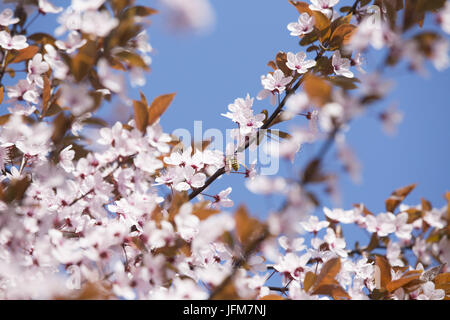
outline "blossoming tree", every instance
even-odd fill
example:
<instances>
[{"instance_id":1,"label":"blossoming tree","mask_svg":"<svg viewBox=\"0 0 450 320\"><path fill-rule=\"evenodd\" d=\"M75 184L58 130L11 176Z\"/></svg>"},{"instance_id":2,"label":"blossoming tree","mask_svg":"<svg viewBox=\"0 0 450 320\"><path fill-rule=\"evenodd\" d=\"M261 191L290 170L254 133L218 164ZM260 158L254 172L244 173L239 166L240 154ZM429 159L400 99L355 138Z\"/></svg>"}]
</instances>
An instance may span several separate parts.
<instances>
[{"instance_id":1,"label":"blossoming tree","mask_svg":"<svg viewBox=\"0 0 450 320\"><path fill-rule=\"evenodd\" d=\"M72 0L68 8L58 7L47 0L10 1L0 15L0 98L3 107L0 119L0 297L4 299L118 299L450 299L450 206L450 192L442 207L434 207L425 199L414 208L402 203L416 185L399 188L385 201L385 212L373 213L362 203L346 209L322 207L312 188L320 184L332 192L336 176L322 163L329 149L336 142L339 158L351 176L357 175L358 165L345 141L345 128L391 90L383 72L405 60L413 72L424 73L427 59L440 71L449 66L447 36L450 32L450 1L440 0L357 0L347 6L336 0L289 1L300 17L294 22L285 21L287 37L299 42L298 52L276 52L261 77L262 90L255 97L237 98L222 114L234 123L233 140L224 151L211 148L210 141L185 142L163 131L160 118L176 96L172 92L148 101L144 93L137 94L126 85L143 86L151 64L147 30L149 19L160 12L130 0ZM258 174L258 161L245 162L245 151L262 147L261 137L278 135L278 150L270 156L293 159L303 144L320 144L319 152L303 167L297 167L299 179ZM212 196L206 191L218 178L238 171L249 190L264 195L275 193L284 197L283 205L264 222L249 213L245 204L232 211L232 185ZM206 0L186 1L164 0L159 3L179 25L201 27L211 9ZM114 99L134 110L134 119L108 127L97 111ZM56 16L59 26L53 33L33 33L33 22L46 14ZM348 246L342 225L352 225L370 234L370 241ZM382 48L387 55L373 73L362 70L365 53ZM381 119L390 131L402 115L388 107ZM297 124L290 132L275 131L281 121ZM424 31L424 19L433 19L440 31ZM268 99L272 109L257 109L258 101ZM88 128L98 131L99 139L91 140L85 133ZM326 214L322 221L314 213L319 209Z\"/></svg>"}]
</instances>

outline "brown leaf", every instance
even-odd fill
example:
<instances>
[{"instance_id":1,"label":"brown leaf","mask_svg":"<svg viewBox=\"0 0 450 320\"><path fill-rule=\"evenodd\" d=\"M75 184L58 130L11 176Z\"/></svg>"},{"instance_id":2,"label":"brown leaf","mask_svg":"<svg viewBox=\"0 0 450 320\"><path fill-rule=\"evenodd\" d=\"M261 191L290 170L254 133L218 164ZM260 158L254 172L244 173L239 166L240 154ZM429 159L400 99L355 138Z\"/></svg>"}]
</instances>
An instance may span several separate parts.
<instances>
[{"instance_id":1,"label":"brown leaf","mask_svg":"<svg viewBox=\"0 0 450 320\"><path fill-rule=\"evenodd\" d=\"M201 220L205 220L211 216L221 212L222 211L211 208L206 207L210 203L206 201L205 201L194 204L192 214L196 216Z\"/></svg>"},{"instance_id":2,"label":"brown leaf","mask_svg":"<svg viewBox=\"0 0 450 320\"><path fill-rule=\"evenodd\" d=\"M3 101L4 97L4 87L2 86L0 86L0 105Z\"/></svg>"},{"instance_id":3,"label":"brown leaf","mask_svg":"<svg viewBox=\"0 0 450 320\"><path fill-rule=\"evenodd\" d=\"M82 80L91 70L96 60L97 52L97 47L96 42L92 41L88 41L83 47L79 49L78 53L75 55L71 61L71 69L72 73L75 77L78 82Z\"/></svg>"},{"instance_id":4,"label":"brown leaf","mask_svg":"<svg viewBox=\"0 0 450 320\"><path fill-rule=\"evenodd\" d=\"M169 217L169 221L173 222L175 217L178 213L181 206L185 203L189 201L188 197L186 192L179 192L174 195L170 203L170 208L168 209Z\"/></svg>"},{"instance_id":5,"label":"brown leaf","mask_svg":"<svg viewBox=\"0 0 450 320\"><path fill-rule=\"evenodd\" d=\"M425 211L430 211L432 210L432 206L430 202L427 200L423 198L421 198L421 202L422 210Z\"/></svg>"},{"instance_id":6,"label":"brown leaf","mask_svg":"<svg viewBox=\"0 0 450 320\"><path fill-rule=\"evenodd\" d=\"M129 51L123 51L116 53L116 57L125 62L131 67L139 67L143 69L148 71L149 69L148 65L147 65L143 59L139 54Z\"/></svg>"},{"instance_id":7,"label":"brown leaf","mask_svg":"<svg viewBox=\"0 0 450 320\"><path fill-rule=\"evenodd\" d=\"M317 182L322 182L324 181L326 177L321 171L321 163L320 159L312 159L307 165L302 175L302 184L305 184Z\"/></svg>"},{"instance_id":8,"label":"brown leaf","mask_svg":"<svg viewBox=\"0 0 450 320\"><path fill-rule=\"evenodd\" d=\"M28 47L21 50L15 55L14 55L12 59L9 63L18 63L27 60L31 59L36 55L39 50L39 47L35 46L28 46Z\"/></svg>"},{"instance_id":9,"label":"brown leaf","mask_svg":"<svg viewBox=\"0 0 450 320\"><path fill-rule=\"evenodd\" d=\"M64 113L61 112L55 119L53 122L53 125L54 129L53 134L51 138L54 143L56 144L60 142L64 137L66 133L70 128L72 123L71 119L65 117Z\"/></svg>"},{"instance_id":10,"label":"brown leaf","mask_svg":"<svg viewBox=\"0 0 450 320\"><path fill-rule=\"evenodd\" d=\"M123 14L124 17L128 19L129 18L133 18L137 16L142 17L144 17L158 13L158 11L152 8L143 6L133 6L135 7L128 8Z\"/></svg>"},{"instance_id":11,"label":"brown leaf","mask_svg":"<svg viewBox=\"0 0 450 320\"><path fill-rule=\"evenodd\" d=\"M2 202L3 201L9 203L15 200L17 201L21 201L26 191L30 185L31 183L30 179L27 176L19 180L17 179L13 179L10 183L3 196Z\"/></svg>"},{"instance_id":12,"label":"brown leaf","mask_svg":"<svg viewBox=\"0 0 450 320\"><path fill-rule=\"evenodd\" d=\"M145 104L147 106L148 106L148 102L143 92L141 91L139 91L140 93L141 102Z\"/></svg>"},{"instance_id":13,"label":"brown leaf","mask_svg":"<svg viewBox=\"0 0 450 320\"><path fill-rule=\"evenodd\" d=\"M349 24L343 24L339 26L338 26L331 36L329 47L332 48L339 48L343 45L344 45L348 44L351 38L356 30L356 26Z\"/></svg>"},{"instance_id":14,"label":"brown leaf","mask_svg":"<svg viewBox=\"0 0 450 320\"><path fill-rule=\"evenodd\" d=\"M111 0L111 5L115 13L117 14L123 10L124 8L130 4L130 0Z\"/></svg>"},{"instance_id":15,"label":"brown leaf","mask_svg":"<svg viewBox=\"0 0 450 320\"><path fill-rule=\"evenodd\" d=\"M309 97L313 102L319 106L323 106L325 103L329 101L331 94L332 88L326 81L319 77L314 75L309 74L305 77L304 84L304 89Z\"/></svg>"},{"instance_id":16,"label":"brown leaf","mask_svg":"<svg viewBox=\"0 0 450 320\"><path fill-rule=\"evenodd\" d=\"M450 273L441 273L443 274L438 274L434 279L434 283L437 285L449 284L450 282Z\"/></svg>"},{"instance_id":17,"label":"brown leaf","mask_svg":"<svg viewBox=\"0 0 450 320\"><path fill-rule=\"evenodd\" d=\"M148 125L151 125L155 123L167 109L170 105L172 101L176 94L177 93L170 93L172 94L168 94L162 95L154 99L148 111Z\"/></svg>"},{"instance_id":18,"label":"brown leaf","mask_svg":"<svg viewBox=\"0 0 450 320\"><path fill-rule=\"evenodd\" d=\"M259 235L264 231L264 225L255 218L249 216L248 212L245 206L241 205L235 212L235 226L236 234L243 247L245 248Z\"/></svg>"},{"instance_id":19,"label":"brown leaf","mask_svg":"<svg viewBox=\"0 0 450 320\"><path fill-rule=\"evenodd\" d=\"M349 295L340 285L335 283L336 284L327 284L319 286L318 288L314 290L313 294L327 295L332 297L333 299L338 300L348 300L352 298Z\"/></svg>"},{"instance_id":20,"label":"brown leaf","mask_svg":"<svg viewBox=\"0 0 450 320\"><path fill-rule=\"evenodd\" d=\"M417 185L418 184L412 184L401 188L394 191L393 194L394 195L402 197L406 197L412 190L414 190Z\"/></svg>"},{"instance_id":21,"label":"brown leaf","mask_svg":"<svg viewBox=\"0 0 450 320\"><path fill-rule=\"evenodd\" d=\"M402 278L387 283L386 288L389 292L392 292L410 283L411 281L416 280L420 278L421 272L419 271L414 270L414 272L405 274Z\"/></svg>"},{"instance_id":22,"label":"brown leaf","mask_svg":"<svg viewBox=\"0 0 450 320\"><path fill-rule=\"evenodd\" d=\"M336 275L339 273L341 267L341 263L339 258L334 258L329 260L323 265L320 273L317 277L317 279L315 283L314 288L318 288L322 286L331 284L335 284L335 279ZM315 293L316 289L314 289Z\"/></svg>"},{"instance_id":23,"label":"brown leaf","mask_svg":"<svg viewBox=\"0 0 450 320\"><path fill-rule=\"evenodd\" d=\"M44 33L34 33L34 34L27 36L27 39L32 41L36 43L40 43L43 47L45 44L49 44L54 45L54 44L56 40L54 37L48 34Z\"/></svg>"},{"instance_id":24,"label":"brown leaf","mask_svg":"<svg viewBox=\"0 0 450 320\"><path fill-rule=\"evenodd\" d=\"M285 300L282 296L275 294L270 294L265 296L264 296L259 299L260 300Z\"/></svg>"},{"instance_id":25,"label":"brown leaf","mask_svg":"<svg viewBox=\"0 0 450 320\"><path fill-rule=\"evenodd\" d=\"M415 221L423 217L423 213L422 211L415 208L410 208L405 211L408 213L408 219L407 223L410 224L411 224Z\"/></svg>"},{"instance_id":26,"label":"brown leaf","mask_svg":"<svg viewBox=\"0 0 450 320\"><path fill-rule=\"evenodd\" d=\"M0 116L0 125L3 125L7 123L8 122L11 115L12 114L7 114Z\"/></svg>"},{"instance_id":27,"label":"brown leaf","mask_svg":"<svg viewBox=\"0 0 450 320\"><path fill-rule=\"evenodd\" d=\"M42 93L42 115L44 115L46 113L50 99L51 93L51 86L49 78L45 75L43 77L44 87Z\"/></svg>"},{"instance_id":28,"label":"brown leaf","mask_svg":"<svg viewBox=\"0 0 450 320\"><path fill-rule=\"evenodd\" d=\"M369 244L366 249L369 253L370 252L379 246L379 240L377 234L378 233L373 233L370 240Z\"/></svg>"},{"instance_id":29,"label":"brown leaf","mask_svg":"<svg viewBox=\"0 0 450 320\"><path fill-rule=\"evenodd\" d=\"M304 288L305 292L308 292L311 287L313 286L317 279L317 278L316 274L310 271L306 273L304 281Z\"/></svg>"},{"instance_id":30,"label":"brown leaf","mask_svg":"<svg viewBox=\"0 0 450 320\"><path fill-rule=\"evenodd\" d=\"M385 202L386 210L389 212L394 212L395 210L398 206L405 198L416 186L416 184L412 184L405 187L395 190L391 195Z\"/></svg>"},{"instance_id":31,"label":"brown leaf","mask_svg":"<svg viewBox=\"0 0 450 320\"><path fill-rule=\"evenodd\" d=\"M313 15L312 10L309 8L309 4L304 2L298 1L294 1L290 0L289 2L294 6L295 6L297 10L300 14L304 13L308 13L311 17Z\"/></svg>"},{"instance_id":32,"label":"brown leaf","mask_svg":"<svg viewBox=\"0 0 450 320\"><path fill-rule=\"evenodd\" d=\"M267 64L267 66L271 67L274 71L277 70L277 66L275 62L271 60L271 62L270 60Z\"/></svg>"},{"instance_id":33,"label":"brown leaf","mask_svg":"<svg viewBox=\"0 0 450 320\"><path fill-rule=\"evenodd\" d=\"M423 25L423 23L425 16L425 12L422 10L418 10L418 6L421 1L422 3L422 0L409 0L405 2L405 7L403 19L403 30L405 31L407 30L416 24ZM437 2L435 1L425 0L427 1L425 2Z\"/></svg>"},{"instance_id":34,"label":"brown leaf","mask_svg":"<svg viewBox=\"0 0 450 320\"><path fill-rule=\"evenodd\" d=\"M278 52L276 56L276 64L279 70L283 71L283 72L285 76L289 76L292 75L292 70L288 68L286 64L287 62L287 54L284 52Z\"/></svg>"},{"instance_id":35,"label":"brown leaf","mask_svg":"<svg viewBox=\"0 0 450 320\"><path fill-rule=\"evenodd\" d=\"M147 132L146 131L147 126L148 122L148 112L147 105L140 101L135 100L133 101L134 113L134 117L136 125L136 128L143 133Z\"/></svg>"},{"instance_id":36,"label":"brown leaf","mask_svg":"<svg viewBox=\"0 0 450 320\"><path fill-rule=\"evenodd\" d=\"M332 33L341 25L345 24L349 24L350 23L353 16L353 13L349 13L348 15L340 17L341 18L336 19L331 23L331 27Z\"/></svg>"},{"instance_id":37,"label":"brown leaf","mask_svg":"<svg viewBox=\"0 0 450 320\"><path fill-rule=\"evenodd\" d=\"M376 265L379 269L380 274L379 275L379 283L377 283L377 287L378 285L382 288L386 288L387 284L391 282L392 279L391 274L391 267L388 261L385 257L379 256L377 254L376 259Z\"/></svg>"},{"instance_id":38,"label":"brown leaf","mask_svg":"<svg viewBox=\"0 0 450 320\"><path fill-rule=\"evenodd\" d=\"M328 40L331 34L331 30L330 25L331 23L327 16L326 16L322 13L319 11L312 11L312 14L315 20L315 27L319 32L319 40L323 43Z\"/></svg>"},{"instance_id":39,"label":"brown leaf","mask_svg":"<svg viewBox=\"0 0 450 320\"><path fill-rule=\"evenodd\" d=\"M231 281L211 298L213 299L211 300L240 300L240 297L232 281Z\"/></svg>"}]
</instances>

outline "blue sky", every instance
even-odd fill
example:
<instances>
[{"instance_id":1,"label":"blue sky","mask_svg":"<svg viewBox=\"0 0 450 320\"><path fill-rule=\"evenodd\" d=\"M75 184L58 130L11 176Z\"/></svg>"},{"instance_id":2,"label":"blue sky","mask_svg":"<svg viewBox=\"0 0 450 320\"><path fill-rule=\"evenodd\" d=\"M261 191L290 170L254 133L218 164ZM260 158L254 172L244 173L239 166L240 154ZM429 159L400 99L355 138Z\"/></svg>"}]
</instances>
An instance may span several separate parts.
<instances>
[{"instance_id":1,"label":"blue sky","mask_svg":"<svg viewBox=\"0 0 450 320\"><path fill-rule=\"evenodd\" d=\"M217 16L216 26L211 33L203 35L178 35L168 32L163 16L157 15L149 29L150 41L154 49L152 71L148 76L147 84L142 90L149 100L159 95L177 91L176 99L161 120L164 130L169 133L178 128L184 128L193 131L194 121L203 121L203 129L216 128L224 131L233 128L233 123L220 115L234 99L249 94L255 97L261 88L260 76L270 71L266 64L273 59L278 51L300 52L297 38L289 35L286 25L298 19L298 12L285 0L250 1L229 0L225 1L211 1ZM389 71L385 74L396 82L393 92L384 103L370 111L363 117L353 122L346 141L353 147L363 166L363 182L355 185L341 169L340 182L343 208L350 208L353 203L365 203L371 211L380 212L384 210L384 201L394 189L413 183L418 183L418 187L407 200L407 204L417 204L423 196L437 206L444 205L443 193L450 188L450 150L449 146L450 132L448 125L450 114L448 95L450 80L450 69L439 74L429 65L430 77L425 78L409 73L404 66ZM234 189L231 195L236 204L246 203L254 215L265 217L269 209L277 209L278 199L269 199L250 193L245 187L242 175L228 175L214 183L208 193L215 193L231 185ZM406 115L395 137L385 136L377 119L379 111L394 102ZM56 23L48 17L36 22L32 27L37 31L52 31ZM310 158L317 146L306 146L296 158L296 162L301 163ZM335 151L331 150L325 162L327 166L336 167ZM255 101L255 110L260 111L265 108L273 110L267 101ZM368 56L369 66L381 57L378 52ZM331 205L329 199L321 197L325 205ZM298 118L291 123L298 124L306 120ZM284 167L281 172L286 173L289 169ZM104 109L101 114L112 113ZM139 98L136 90L133 98Z\"/></svg>"}]
</instances>

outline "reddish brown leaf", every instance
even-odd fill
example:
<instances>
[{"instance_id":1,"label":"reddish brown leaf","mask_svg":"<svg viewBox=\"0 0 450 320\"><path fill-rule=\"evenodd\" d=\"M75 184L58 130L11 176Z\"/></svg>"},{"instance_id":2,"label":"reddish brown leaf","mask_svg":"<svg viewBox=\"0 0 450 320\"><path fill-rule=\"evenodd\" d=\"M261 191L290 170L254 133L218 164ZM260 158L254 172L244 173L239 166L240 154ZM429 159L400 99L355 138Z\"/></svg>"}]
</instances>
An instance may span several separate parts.
<instances>
[{"instance_id":1,"label":"reddish brown leaf","mask_svg":"<svg viewBox=\"0 0 450 320\"><path fill-rule=\"evenodd\" d=\"M434 282L437 286L438 285L450 284L450 273L441 273L443 274L439 274L434 278Z\"/></svg>"},{"instance_id":2,"label":"reddish brown leaf","mask_svg":"<svg viewBox=\"0 0 450 320\"><path fill-rule=\"evenodd\" d=\"M342 24L336 28L331 37L329 46L332 48L338 48L342 45L344 45L348 44L356 29L356 26L349 24Z\"/></svg>"},{"instance_id":3,"label":"reddish brown leaf","mask_svg":"<svg viewBox=\"0 0 450 320\"><path fill-rule=\"evenodd\" d=\"M432 210L432 206L430 202L427 200L423 198L421 198L421 203L423 212L424 211L430 211Z\"/></svg>"},{"instance_id":4,"label":"reddish brown leaf","mask_svg":"<svg viewBox=\"0 0 450 320\"><path fill-rule=\"evenodd\" d=\"M271 67L274 71L275 70L277 69L277 66L274 61L269 61L267 64L267 66Z\"/></svg>"},{"instance_id":5,"label":"reddish brown leaf","mask_svg":"<svg viewBox=\"0 0 450 320\"><path fill-rule=\"evenodd\" d=\"M378 233L373 233L370 240L369 244L366 249L368 253L369 252L370 252L379 246L379 240L377 234Z\"/></svg>"},{"instance_id":6,"label":"reddish brown leaf","mask_svg":"<svg viewBox=\"0 0 450 320\"><path fill-rule=\"evenodd\" d=\"M4 97L4 87L2 86L0 86L0 105L3 101Z\"/></svg>"},{"instance_id":7,"label":"reddish brown leaf","mask_svg":"<svg viewBox=\"0 0 450 320\"><path fill-rule=\"evenodd\" d=\"M385 202L386 210L393 213L398 206L405 198L416 186L416 184L414 184L395 190L391 195Z\"/></svg>"},{"instance_id":8,"label":"reddish brown leaf","mask_svg":"<svg viewBox=\"0 0 450 320\"><path fill-rule=\"evenodd\" d=\"M315 28L320 31L319 32L319 40L323 43L328 40L331 34L330 21L327 16L326 16L322 13L319 11L312 11L312 14L315 20Z\"/></svg>"},{"instance_id":9,"label":"reddish brown leaf","mask_svg":"<svg viewBox=\"0 0 450 320\"><path fill-rule=\"evenodd\" d=\"M402 278L392 281L391 281L386 285L386 289L390 292L392 292L410 283L411 281L416 280L420 278L421 272L419 271L413 271L415 272L405 274Z\"/></svg>"},{"instance_id":10,"label":"reddish brown leaf","mask_svg":"<svg viewBox=\"0 0 450 320\"><path fill-rule=\"evenodd\" d=\"M284 52L278 52L276 56L276 64L279 70L283 71L283 72L285 76L289 76L292 74L292 70L289 69L286 64L287 62L287 54Z\"/></svg>"},{"instance_id":11,"label":"reddish brown leaf","mask_svg":"<svg viewBox=\"0 0 450 320\"><path fill-rule=\"evenodd\" d=\"M335 283L333 284L325 284L320 286L316 289L314 290L313 294L326 295L331 296L333 299L338 300L347 300L352 298L349 295L339 284Z\"/></svg>"},{"instance_id":12,"label":"reddish brown leaf","mask_svg":"<svg viewBox=\"0 0 450 320\"><path fill-rule=\"evenodd\" d=\"M297 10L300 14L304 13L308 13L311 17L313 15L312 10L309 8L309 4L304 2L298 1L294 1L290 0L289 2L294 6L295 6Z\"/></svg>"},{"instance_id":13,"label":"reddish brown leaf","mask_svg":"<svg viewBox=\"0 0 450 320\"><path fill-rule=\"evenodd\" d=\"M306 273L304 281L304 288L305 292L308 292L311 287L313 286L317 279L317 278L316 274L310 271Z\"/></svg>"},{"instance_id":14,"label":"reddish brown leaf","mask_svg":"<svg viewBox=\"0 0 450 320\"><path fill-rule=\"evenodd\" d=\"M170 208L168 209L169 217L169 221L173 222L175 217L178 213L181 206L188 201L188 197L186 192L179 192L174 195L170 203Z\"/></svg>"},{"instance_id":15,"label":"reddish brown leaf","mask_svg":"<svg viewBox=\"0 0 450 320\"><path fill-rule=\"evenodd\" d=\"M406 197L412 190L414 190L417 185L418 184L412 184L401 188L394 191L393 194L394 195L402 197Z\"/></svg>"},{"instance_id":16,"label":"reddish brown leaf","mask_svg":"<svg viewBox=\"0 0 450 320\"><path fill-rule=\"evenodd\" d=\"M240 298L239 294L238 294L233 282L230 281L230 282L226 284L226 286L222 288L219 292L215 293L213 297L212 296L212 300L239 300Z\"/></svg>"},{"instance_id":17,"label":"reddish brown leaf","mask_svg":"<svg viewBox=\"0 0 450 320\"><path fill-rule=\"evenodd\" d=\"M141 91L139 91L140 93L141 102L145 104L147 106L148 106L148 102L143 92Z\"/></svg>"},{"instance_id":18,"label":"reddish brown leaf","mask_svg":"<svg viewBox=\"0 0 450 320\"><path fill-rule=\"evenodd\" d=\"M317 279L315 283L314 288L318 288L322 286L335 283L335 278L336 276L339 272L341 267L341 263L339 258L334 258L329 260L323 265L320 273L317 277ZM317 289L314 289L314 293L315 291Z\"/></svg>"},{"instance_id":19,"label":"reddish brown leaf","mask_svg":"<svg viewBox=\"0 0 450 320\"><path fill-rule=\"evenodd\" d=\"M81 81L91 70L96 60L97 52L98 52L96 42L92 41L88 41L78 52L71 61L71 70L77 81Z\"/></svg>"},{"instance_id":20,"label":"reddish brown leaf","mask_svg":"<svg viewBox=\"0 0 450 320\"><path fill-rule=\"evenodd\" d=\"M222 211L211 208L209 208L206 206L210 203L206 201L202 202L200 202L195 204L193 209L192 214L196 216L201 220L205 220L211 216L221 212Z\"/></svg>"},{"instance_id":21,"label":"reddish brown leaf","mask_svg":"<svg viewBox=\"0 0 450 320\"><path fill-rule=\"evenodd\" d=\"M12 114L7 114L0 116L0 125L3 125L7 123L8 122L11 115Z\"/></svg>"},{"instance_id":22,"label":"reddish brown leaf","mask_svg":"<svg viewBox=\"0 0 450 320\"><path fill-rule=\"evenodd\" d=\"M312 101L319 106L323 106L327 102L330 100L331 93L332 88L326 81L319 77L314 75L309 74L305 77L304 84L304 88L307 94Z\"/></svg>"},{"instance_id":23,"label":"reddish brown leaf","mask_svg":"<svg viewBox=\"0 0 450 320\"><path fill-rule=\"evenodd\" d=\"M260 298L259 300L285 300L282 296L274 294L270 294Z\"/></svg>"},{"instance_id":24,"label":"reddish brown leaf","mask_svg":"<svg viewBox=\"0 0 450 320\"><path fill-rule=\"evenodd\" d=\"M42 114L43 116L46 112L50 100L51 94L51 86L49 78L45 75L43 77L44 83L44 87L42 93Z\"/></svg>"},{"instance_id":25,"label":"reddish brown leaf","mask_svg":"<svg viewBox=\"0 0 450 320\"><path fill-rule=\"evenodd\" d=\"M244 248L252 242L254 238L261 234L264 229L264 225L255 218L249 216L248 212L245 206L241 205L235 212L235 222L236 234L239 240L242 244Z\"/></svg>"},{"instance_id":26,"label":"reddish brown leaf","mask_svg":"<svg viewBox=\"0 0 450 320\"><path fill-rule=\"evenodd\" d=\"M18 63L27 60L31 59L36 55L39 50L39 47L35 46L28 46L28 47L21 50L15 55L9 63Z\"/></svg>"},{"instance_id":27,"label":"reddish brown leaf","mask_svg":"<svg viewBox=\"0 0 450 320\"><path fill-rule=\"evenodd\" d=\"M376 284L378 288L378 286L381 288L386 288L387 284L391 282L392 279L391 274L391 267L388 261L385 257L380 256L376 256L376 266L378 267L379 273L376 277Z\"/></svg>"},{"instance_id":28,"label":"reddish brown leaf","mask_svg":"<svg viewBox=\"0 0 450 320\"><path fill-rule=\"evenodd\" d=\"M135 100L133 101L134 113L134 117L136 124L136 128L140 131L144 133L145 133L148 123L148 112L147 105L143 103L140 101Z\"/></svg>"},{"instance_id":29,"label":"reddish brown leaf","mask_svg":"<svg viewBox=\"0 0 450 320\"><path fill-rule=\"evenodd\" d=\"M148 113L148 125L151 125L155 123L167 109L170 105L172 101L176 94L177 93L170 93L172 94L168 94L162 95L154 99L154 100L149 108Z\"/></svg>"}]
</instances>

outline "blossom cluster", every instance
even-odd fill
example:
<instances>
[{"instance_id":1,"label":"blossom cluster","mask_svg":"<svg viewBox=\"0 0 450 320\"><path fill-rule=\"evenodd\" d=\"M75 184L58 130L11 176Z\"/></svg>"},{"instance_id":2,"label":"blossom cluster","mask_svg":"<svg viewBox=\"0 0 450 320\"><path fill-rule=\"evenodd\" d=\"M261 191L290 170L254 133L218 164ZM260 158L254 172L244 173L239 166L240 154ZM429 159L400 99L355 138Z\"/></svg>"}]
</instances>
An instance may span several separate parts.
<instances>
[{"instance_id":1,"label":"blossom cluster","mask_svg":"<svg viewBox=\"0 0 450 320\"><path fill-rule=\"evenodd\" d=\"M174 136L164 132L159 119L172 101L174 94L159 96L149 103L141 91L140 100L130 100L125 73L132 87L145 85L144 72L149 70L152 50L145 27L147 17L157 13L153 8L134 5L133 1L73 0L68 8L58 7L46 0L23 6L19 0L15 11L7 7L0 14L0 81L12 83L1 87L1 99L10 112L0 117L0 299L82 298L94 286L97 297L106 298L143 299L269 298L310 299L449 299L450 205L435 209L425 198L419 206L409 206L403 201L415 186L398 189L387 199L385 212L374 214L361 204L347 210L322 207L310 184L322 183L333 198L337 194L336 175L323 169L322 160L331 143L336 143L338 159L355 182L359 180L361 166L345 138L349 123L386 96L392 87L379 70L369 73L362 68L365 53L371 48L386 49L390 66L405 59L416 72L423 73L427 59L440 71L448 67L448 43L443 35L424 33L408 38L403 31L413 27L406 24L402 30L388 20L387 8L356 3L341 16L336 8L340 0L313 0L309 3L290 1L299 11L298 21L286 25L291 36L300 37L300 44L309 48L298 52L279 52L268 65L274 70L260 77L262 89L256 96L257 101L269 98L275 110L258 112L251 94L234 100L223 115L235 124L232 135L236 142L228 145L225 151L210 148L205 140L187 147ZM324 147L296 178L279 176L271 177L257 174L258 162L246 163L242 156L247 148L258 147L260 134L274 125L299 118L306 121L286 132L278 132L278 153L262 145L270 155L294 161L302 145L323 142ZM225 210L234 206L229 185L215 195L205 193L210 184L225 173L243 174L249 191L266 196L281 195L284 200L282 208L271 212L265 222L251 216L243 205L232 214ZM204 28L203 14L211 18L208 1L164 1L164 5L185 24ZM134 111L134 119L109 125L94 115L104 102L116 99ZM40 16L56 14L59 25L54 36L39 33L27 35L32 21L25 15L16 17L17 8ZM350 225L371 237L366 246L351 244L344 238L344 225ZM450 32L450 4L422 13L435 14L437 23L446 34ZM380 115L386 131L392 132L403 116L392 106ZM25 64L26 77L16 80L13 66ZM275 273L283 285L278 287L268 284ZM323 220L314 214L317 208L323 208ZM92 129L94 139L87 138L86 129Z\"/></svg>"}]
</instances>

